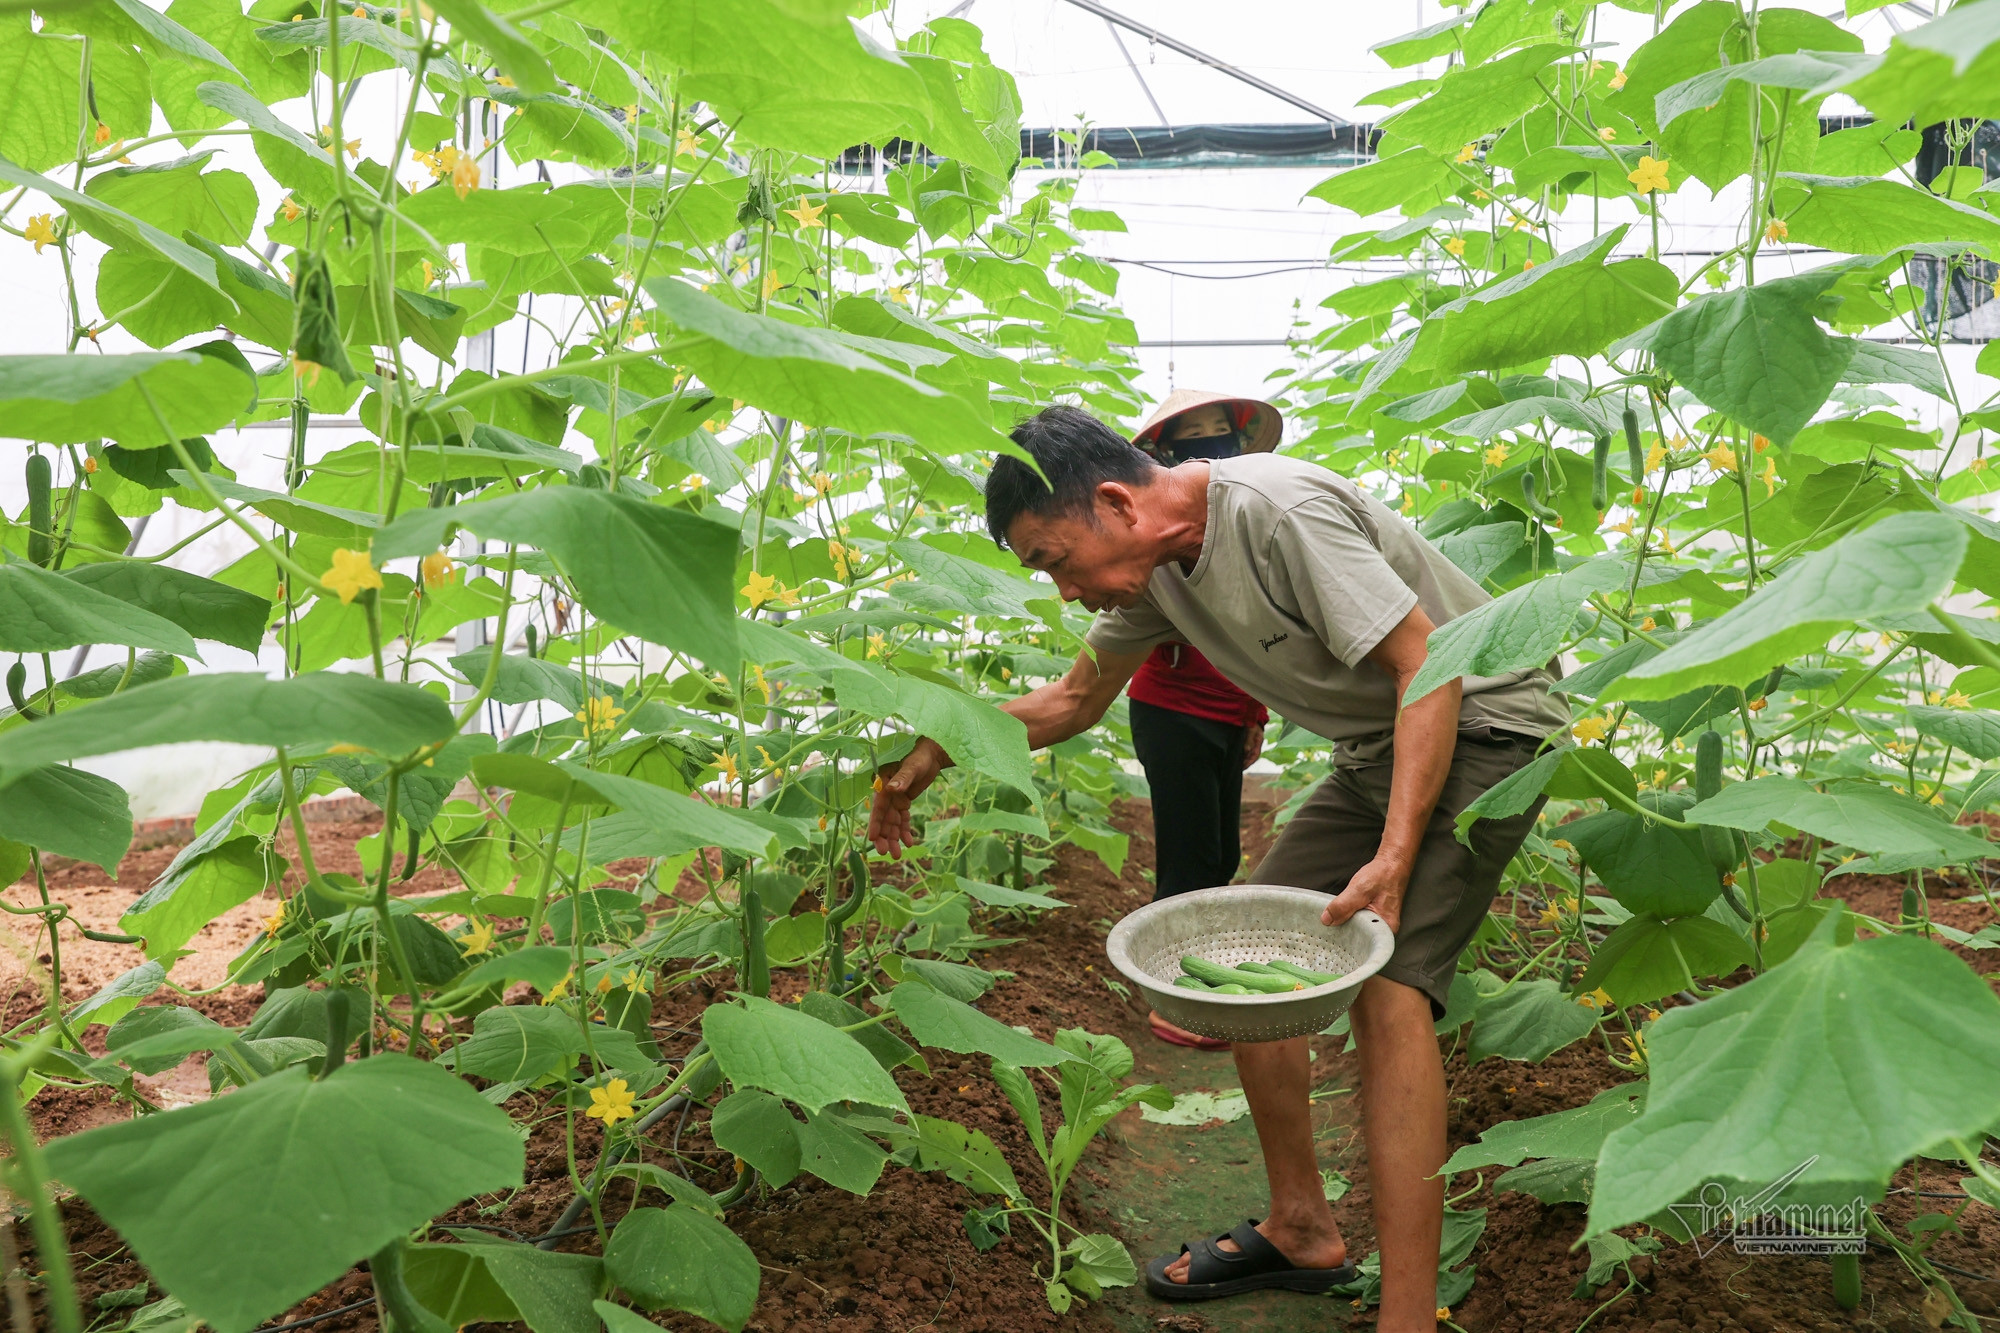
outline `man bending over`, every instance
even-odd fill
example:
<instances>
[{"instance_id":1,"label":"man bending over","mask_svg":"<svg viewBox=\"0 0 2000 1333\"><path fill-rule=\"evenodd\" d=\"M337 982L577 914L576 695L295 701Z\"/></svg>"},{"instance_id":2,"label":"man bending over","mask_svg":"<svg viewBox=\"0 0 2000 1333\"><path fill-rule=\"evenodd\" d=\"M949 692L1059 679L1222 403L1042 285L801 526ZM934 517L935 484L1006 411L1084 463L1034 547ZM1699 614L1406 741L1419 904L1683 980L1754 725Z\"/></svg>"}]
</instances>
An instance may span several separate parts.
<instances>
[{"instance_id":1,"label":"man bending over","mask_svg":"<svg viewBox=\"0 0 2000 1333\"><path fill-rule=\"evenodd\" d=\"M1012 435L1036 460L1050 486L1015 458L999 458L986 482L987 521L994 539L1098 615L1068 675L1000 706L1026 723L1030 747L1049 746L1094 726L1156 643L1190 642L1224 675L1275 712L1337 744L1335 769L1290 821L1252 879L1334 893L1323 918L1334 925L1367 907L1397 934L1392 960L1363 984L1351 1011L1381 1262L1380 1333L1433 1330L1446 1149L1446 1088L1433 1024L1442 1016L1459 955L1483 919L1503 871L1540 811L1474 824L1469 849L1453 837L1454 818L1479 794L1532 759L1544 737L1568 723L1547 668L1452 680L1404 708L1398 703L1424 662L1430 631L1490 599L1397 513L1324 467L1267 453L1163 467L1083 410L1057 406L1022 423ZM1270 1213L1151 1262L1148 1289L1167 1299L1206 1299L1271 1286L1321 1292L1355 1274L1323 1193L1311 1132L1308 1038L1234 1046L1234 1056L1264 1155L1271 1197ZM887 855L916 844L909 808L952 758L935 742L921 737L875 795L869 837Z\"/></svg>"}]
</instances>

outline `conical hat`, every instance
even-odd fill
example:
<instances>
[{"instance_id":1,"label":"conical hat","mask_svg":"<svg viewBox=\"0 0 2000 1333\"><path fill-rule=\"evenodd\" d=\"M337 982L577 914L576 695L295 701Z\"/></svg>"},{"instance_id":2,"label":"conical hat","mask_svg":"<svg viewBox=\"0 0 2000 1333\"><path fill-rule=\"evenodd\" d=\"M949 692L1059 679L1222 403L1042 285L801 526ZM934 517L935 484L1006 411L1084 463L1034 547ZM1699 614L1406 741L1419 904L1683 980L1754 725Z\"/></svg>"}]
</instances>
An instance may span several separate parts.
<instances>
[{"instance_id":1,"label":"conical hat","mask_svg":"<svg viewBox=\"0 0 2000 1333\"><path fill-rule=\"evenodd\" d=\"M1280 443L1283 429L1283 416L1274 405L1264 401L1214 392L1182 389L1174 391L1148 418L1131 439L1133 444L1154 453L1162 429L1169 420L1191 409L1211 404L1223 404L1229 412L1232 424L1244 434L1244 452L1270 452Z\"/></svg>"}]
</instances>

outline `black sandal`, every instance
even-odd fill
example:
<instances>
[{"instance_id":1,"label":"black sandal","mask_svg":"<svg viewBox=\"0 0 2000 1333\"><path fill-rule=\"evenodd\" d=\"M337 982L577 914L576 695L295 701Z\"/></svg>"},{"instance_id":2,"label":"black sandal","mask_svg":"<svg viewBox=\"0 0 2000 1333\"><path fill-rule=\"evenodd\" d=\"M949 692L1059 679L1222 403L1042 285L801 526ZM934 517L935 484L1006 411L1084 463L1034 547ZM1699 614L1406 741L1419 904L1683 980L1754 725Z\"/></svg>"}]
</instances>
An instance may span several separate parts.
<instances>
[{"instance_id":1,"label":"black sandal","mask_svg":"<svg viewBox=\"0 0 2000 1333\"><path fill-rule=\"evenodd\" d=\"M1186 1284L1167 1278L1165 1270L1178 1256L1155 1258L1147 1267L1147 1288L1154 1297L1167 1300L1208 1300L1270 1287L1316 1294L1358 1278L1358 1269L1350 1260L1337 1268L1298 1268L1257 1230L1254 1218L1228 1232L1181 1247L1181 1254L1192 1254ZM1235 1241L1239 1251L1222 1250L1217 1242L1225 1238Z\"/></svg>"}]
</instances>

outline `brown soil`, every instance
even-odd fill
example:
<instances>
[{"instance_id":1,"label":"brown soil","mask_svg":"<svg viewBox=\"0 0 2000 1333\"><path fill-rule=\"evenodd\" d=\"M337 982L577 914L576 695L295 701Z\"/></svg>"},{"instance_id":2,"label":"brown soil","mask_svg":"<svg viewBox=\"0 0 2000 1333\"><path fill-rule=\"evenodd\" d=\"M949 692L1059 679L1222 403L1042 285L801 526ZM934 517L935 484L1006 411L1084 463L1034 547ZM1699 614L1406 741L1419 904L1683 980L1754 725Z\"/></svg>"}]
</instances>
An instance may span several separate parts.
<instances>
[{"instance_id":1,"label":"brown soil","mask_svg":"<svg viewBox=\"0 0 2000 1333\"><path fill-rule=\"evenodd\" d=\"M1026 1227L984 1254L973 1248L959 1219L974 1197L942 1176L891 1167L865 1199L805 1175L779 1191L756 1190L729 1216L766 1271L751 1329L761 1333L873 1333L877 1330L1160 1329L1185 1333L1234 1327L1227 1305L1174 1310L1135 1293L1058 1318L1047 1310L1035 1264L1046 1259ZM1725 1248L1704 1258L1676 1244L1634 1266L1642 1287L1621 1298L1622 1280L1578 1301L1571 1294L1588 1263L1573 1246L1584 1210L1488 1189L1497 1168L1455 1206L1487 1208L1487 1229L1474 1255L1480 1279L1451 1319L1463 1329L1501 1333L1576 1329L1615 1296L1589 1326L1619 1333L1757 1333L1924 1329L1917 1283L1881 1250L1863 1260L1864 1303L1852 1313L1833 1306L1824 1260L1739 1257ZM993 929L1025 940L978 956L985 967L1013 975L981 1004L989 1014L1048 1038L1058 1026L1119 1034L1138 1050L1143 1074L1154 1052L1142 1013L1104 982L1103 939L1113 920L1150 898L1151 831L1144 803L1123 804L1115 823L1132 835L1131 858L1120 877L1074 847L1061 848L1047 880L1071 908ZM1629 1077L1586 1040L1533 1067L1491 1058L1469 1068L1456 1040L1445 1038L1453 1148L1497 1123L1573 1107ZM550 1230L570 1196L561 1111L520 1095L508 1109L532 1122L527 1186L511 1196L474 1199L441 1220L526 1239ZM986 1131L1035 1195L1040 1168L982 1060L934 1052L931 1078L906 1069L896 1075L913 1108ZM1335 1212L1356 1258L1374 1249L1368 1171L1350 1097L1335 1099L1321 1130L1353 1186ZM145 1274L119 1239L77 1200L64 1207L86 1298L138 1284ZM1932 1254L1989 1280L1959 1282L1961 1297L1983 1314L2000 1298L2000 1220L1973 1204L1961 1237L1946 1236ZM1139 1153L1148 1127L1130 1112L1098 1143L1064 1212L1085 1230L1121 1230L1103 1189L1115 1155ZM129 856L114 892L87 866L52 886L66 902L98 902L109 918L172 857L171 847ZM730 988L725 972L656 1000L654 1019L663 1050L685 1052L701 1009ZM696 1110L678 1136L679 1167L716 1191L729 1184L734 1162L708 1138L705 1109ZM123 1113L89 1094L43 1095L31 1107L44 1134L69 1133ZM1894 1225L1956 1202L1908 1191L1956 1191L1955 1177L1935 1167L1902 1175L1882 1215ZM1970 931L1994 919L1974 884L1932 884L1934 918ZM1894 920L1903 881L1845 876L1829 886L1861 911ZM369 1297L363 1266L271 1323L310 1318ZM312 830L323 868L353 870L351 842L373 829L363 820ZM1271 842L1270 818L1284 792L1246 792L1246 865ZM1374 1313L1297 1297L1295 1327L1365 1327ZM254 901L236 910L245 917L175 971L235 953L269 908ZM245 1023L260 994L240 987L193 1001L224 1022ZM1354 1087L1359 1068L1339 1038L1318 1041L1320 1075ZM373 1304L310 1325L327 1333L375 1330ZM578 1119L578 1161L589 1164L599 1143L595 1122ZM611 1190L603 1220L611 1227L633 1203L624 1186ZM711 1327L693 1319L663 1314L655 1322L680 1331ZM562 1248L594 1253L599 1240L589 1233L563 1240ZM103 963L106 978L137 960L130 950ZM796 992L802 979L779 973L774 999ZM1996 955L1971 953L1967 960L1987 971ZM71 1000L100 984L79 980ZM414 891L443 889L419 876ZM73 946L64 938L66 983ZM1045 1114L1057 1110L1044 1082ZM8 1011L24 1018L36 1001Z\"/></svg>"}]
</instances>

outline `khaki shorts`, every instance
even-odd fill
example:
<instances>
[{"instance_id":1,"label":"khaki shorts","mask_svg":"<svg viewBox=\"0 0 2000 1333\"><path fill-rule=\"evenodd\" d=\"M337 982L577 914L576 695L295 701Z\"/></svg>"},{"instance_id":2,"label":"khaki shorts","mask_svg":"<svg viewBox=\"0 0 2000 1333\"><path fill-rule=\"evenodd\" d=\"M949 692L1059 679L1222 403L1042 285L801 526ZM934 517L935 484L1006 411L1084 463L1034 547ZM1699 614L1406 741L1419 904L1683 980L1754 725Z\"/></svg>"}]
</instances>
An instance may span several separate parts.
<instances>
[{"instance_id":1,"label":"khaki shorts","mask_svg":"<svg viewBox=\"0 0 2000 1333\"><path fill-rule=\"evenodd\" d=\"M1450 771L1426 830L1404 899L1394 953L1380 974L1423 991L1430 997L1434 1021L1443 1017L1458 958L1486 915L1504 870L1537 819L1545 798L1538 797L1527 811L1503 819L1480 819L1469 829L1470 849L1454 837L1455 818L1479 795L1536 757L1538 738L1484 727L1460 732ZM1307 798L1246 882L1287 885L1335 894L1377 853L1389 800L1394 756L1376 762L1339 767Z\"/></svg>"}]
</instances>

